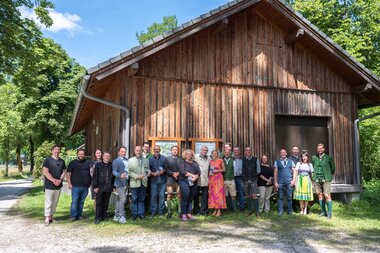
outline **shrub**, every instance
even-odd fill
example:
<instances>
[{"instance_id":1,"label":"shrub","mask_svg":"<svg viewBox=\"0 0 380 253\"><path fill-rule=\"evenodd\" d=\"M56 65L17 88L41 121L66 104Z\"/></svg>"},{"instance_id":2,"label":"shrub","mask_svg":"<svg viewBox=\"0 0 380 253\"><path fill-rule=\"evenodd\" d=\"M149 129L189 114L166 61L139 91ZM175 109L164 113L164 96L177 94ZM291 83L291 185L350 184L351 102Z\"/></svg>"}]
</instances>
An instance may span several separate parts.
<instances>
[{"instance_id":1,"label":"shrub","mask_svg":"<svg viewBox=\"0 0 380 253\"><path fill-rule=\"evenodd\" d=\"M361 195L361 199L366 201L370 203L370 204L374 206L376 205L380 205L380 179L378 178L374 178L369 181L365 182L364 181L363 187L364 185L364 190L362 194Z\"/></svg>"}]
</instances>

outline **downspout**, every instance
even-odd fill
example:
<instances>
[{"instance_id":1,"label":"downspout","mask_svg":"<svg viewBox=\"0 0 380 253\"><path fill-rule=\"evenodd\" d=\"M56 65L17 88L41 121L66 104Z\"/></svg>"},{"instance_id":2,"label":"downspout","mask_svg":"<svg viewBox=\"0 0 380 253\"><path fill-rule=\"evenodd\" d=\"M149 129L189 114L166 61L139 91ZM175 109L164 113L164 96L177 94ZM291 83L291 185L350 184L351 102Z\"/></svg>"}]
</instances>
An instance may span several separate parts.
<instances>
[{"instance_id":1,"label":"downspout","mask_svg":"<svg viewBox=\"0 0 380 253\"><path fill-rule=\"evenodd\" d=\"M80 90L80 91L85 98L89 99L108 106L118 109L125 112L126 119L125 126L125 130L123 130L122 139L122 145L124 145L127 149L127 155L130 151L129 147L130 139L130 112L128 108L124 106L116 104L112 102L104 100L87 93L87 87L91 76L89 75L85 75L82 80L83 80Z\"/></svg>"},{"instance_id":2,"label":"downspout","mask_svg":"<svg viewBox=\"0 0 380 253\"><path fill-rule=\"evenodd\" d=\"M361 175L360 154L360 149L359 130L359 122L375 117L380 115L380 111L379 113L375 113L355 120L353 125L354 129L354 138L355 154L355 158L356 178L356 182L359 186L361 179Z\"/></svg>"}]
</instances>

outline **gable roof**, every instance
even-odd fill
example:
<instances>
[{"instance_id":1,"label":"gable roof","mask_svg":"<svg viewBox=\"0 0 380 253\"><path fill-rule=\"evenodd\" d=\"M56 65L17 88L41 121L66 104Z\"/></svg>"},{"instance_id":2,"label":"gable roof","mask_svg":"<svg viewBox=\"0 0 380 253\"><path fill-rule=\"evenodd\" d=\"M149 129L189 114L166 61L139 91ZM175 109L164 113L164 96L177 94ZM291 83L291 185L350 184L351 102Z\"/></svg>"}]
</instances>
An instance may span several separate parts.
<instances>
[{"instance_id":1,"label":"gable roof","mask_svg":"<svg viewBox=\"0 0 380 253\"><path fill-rule=\"evenodd\" d=\"M253 5L257 6L261 12L265 16L290 34L298 29L302 29L306 35L302 40L308 50L317 52L320 55L324 55L331 64L338 72L345 73L352 75L352 82L357 83L357 87L363 86L373 88L370 92L365 93L365 97L369 99L358 103L363 106L367 106L369 101L380 103L380 79L373 73L325 34L299 13L286 4L284 0L236 0L230 2L189 21L146 42L88 69L86 74L81 83L87 87L93 80L100 81L155 53L174 44L179 41L184 39ZM81 93L79 94L71 126L69 131L72 134L81 130L75 124L80 114L84 99Z\"/></svg>"}]
</instances>

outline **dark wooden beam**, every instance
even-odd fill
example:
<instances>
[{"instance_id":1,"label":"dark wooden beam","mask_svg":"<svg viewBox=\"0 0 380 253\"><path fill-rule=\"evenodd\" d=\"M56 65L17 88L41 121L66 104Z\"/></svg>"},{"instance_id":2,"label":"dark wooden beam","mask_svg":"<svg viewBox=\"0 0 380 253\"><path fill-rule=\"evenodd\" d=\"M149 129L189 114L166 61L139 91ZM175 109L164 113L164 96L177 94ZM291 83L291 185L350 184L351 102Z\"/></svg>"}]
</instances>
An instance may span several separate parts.
<instances>
[{"instance_id":1,"label":"dark wooden beam","mask_svg":"<svg viewBox=\"0 0 380 253\"><path fill-rule=\"evenodd\" d=\"M296 41L303 37L305 33L304 29L301 29L301 28L287 35L284 39L285 44L288 44Z\"/></svg>"},{"instance_id":2,"label":"dark wooden beam","mask_svg":"<svg viewBox=\"0 0 380 253\"><path fill-rule=\"evenodd\" d=\"M367 83L367 84L355 86L351 87L350 90L351 93L359 93L366 92L370 91L373 87L373 85L369 83Z\"/></svg>"},{"instance_id":3,"label":"dark wooden beam","mask_svg":"<svg viewBox=\"0 0 380 253\"><path fill-rule=\"evenodd\" d=\"M227 28L229 22L228 18L225 18L220 24L217 28L213 33L214 35L219 33L223 31Z\"/></svg>"},{"instance_id":4,"label":"dark wooden beam","mask_svg":"<svg viewBox=\"0 0 380 253\"><path fill-rule=\"evenodd\" d=\"M128 67L128 75L129 77L133 76L138 72L139 68L139 64L140 63L136 62L134 63Z\"/></svg>"}]
</instances>

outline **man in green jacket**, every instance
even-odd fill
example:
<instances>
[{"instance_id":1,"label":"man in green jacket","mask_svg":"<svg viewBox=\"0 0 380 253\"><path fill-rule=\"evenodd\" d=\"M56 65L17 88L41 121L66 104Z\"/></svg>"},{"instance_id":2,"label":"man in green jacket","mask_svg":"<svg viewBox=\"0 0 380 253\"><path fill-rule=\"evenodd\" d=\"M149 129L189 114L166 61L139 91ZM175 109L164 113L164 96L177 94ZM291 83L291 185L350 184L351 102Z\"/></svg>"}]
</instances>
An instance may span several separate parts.
<instances>
[{"instance_id":1,"label":"man in green jacket","mask_svg":"<svg viewBox=\"0 0 380 253\"><path fill-rule=\"evenodd\" d=\"M226 170L223 174L224 179L224 183L225 193L228 205L230 210L234 211L235 213L237 208L236 197L237 193L236 188L236 186L234 178L234 160L232 157L232 153L229 151L232 149L225 149L223 160L225 165ZM230 195L231 201L229 198Z\"/></svg>"},{"instance_id":2,"label":"man in green jacket","mask_svg":"<svg viewBox=\"0 0 380 253\"><path fill-rule=\"evenodd\" d=\"M331 182L336 169L334 161L332 156L325 154L325 149L324 144L317 144L317 151L318 155L314 155L312 158L312 163L314 170L313 179L315 187L315 190L318 195L319 202L322 210L321 216L326 216L331 219L332 215L332 211L331 188ZM327 205L327 213L326 210L326 203Z\"/></svg>"},{"instance_id":3,"label":"man in green jacket","mask_svg":"<svg viewBox=\"0 0 380 253\"><path fill-rule=\"evenodd\" d=\"M132 212L132 220L136 220L136 218L144 219L145 207L145 202L144 204L146 193L146 189L148 185L148 178L150 175L149 164L149 160L142 156L142 146L135 146L135 157L130 158L128 161L128 165L130 181L130 187L132 202L131 206Z\"/></svg>"}]
</instances>

